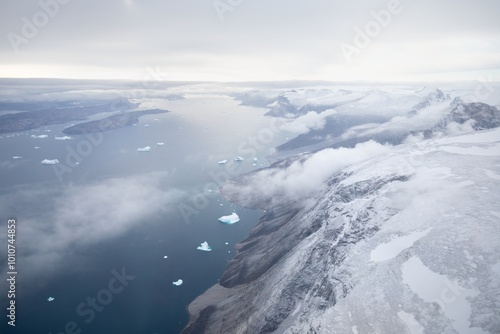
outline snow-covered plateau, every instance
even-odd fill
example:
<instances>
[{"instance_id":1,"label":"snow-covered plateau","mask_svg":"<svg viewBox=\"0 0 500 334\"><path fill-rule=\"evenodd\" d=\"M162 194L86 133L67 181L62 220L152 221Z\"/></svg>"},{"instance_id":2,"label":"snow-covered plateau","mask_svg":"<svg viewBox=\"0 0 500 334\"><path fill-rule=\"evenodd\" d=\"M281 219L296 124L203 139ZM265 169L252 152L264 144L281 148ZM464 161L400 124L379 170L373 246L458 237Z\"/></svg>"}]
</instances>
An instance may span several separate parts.
<instances>
[{"instance_id":1,"label":"snow-covered plateau","mask_svg":"<svg viewBox=\"0 0 500 334\"><path fill-rule=\"evenodd\" d=\"M357 103L377 103L381 109L387 103L388 118L377 123L352 124L334 136L349 141L347 146L328 145L320 150L299 154L290 154L267 168L258 170L225 184L220 191L238 205L266 210L261 220L246 239L236 245L237 255L228 264L218 283L189 304L190 322L182 333L381 333L500 333L500 114L496 107L480 102L466 102L451 93L431 90L403 99L386 94L372 95L368 101L366 92L356 92L347 103L350 92L338 91L336 97L348 104L327 116L337 118L348 110L354 110ZM288 98L283 94L268 105L275 113L289 117L297 94L292 92ZM308 91L318 104L324 94L315 95ZM395 114L398 104L405 113Z\"/></svg>"}]
</instances>

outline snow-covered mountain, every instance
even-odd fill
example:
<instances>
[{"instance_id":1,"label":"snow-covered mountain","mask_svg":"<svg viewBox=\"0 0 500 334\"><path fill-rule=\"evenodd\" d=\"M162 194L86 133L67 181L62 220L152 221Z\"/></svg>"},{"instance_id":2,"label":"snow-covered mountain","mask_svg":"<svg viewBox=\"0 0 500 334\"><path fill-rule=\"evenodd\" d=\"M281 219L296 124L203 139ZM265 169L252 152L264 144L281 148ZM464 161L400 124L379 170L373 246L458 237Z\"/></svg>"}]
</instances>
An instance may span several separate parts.
<instances>
[{"instance_id":1,"label":"snow-covered mountain","mask_svg":"<svg viewBox=\"0 0 500 334\"><path fill-rule=\"evenodd\" d=\"M500 333L500 127L500 116L497 108L478 102L466 102L437 90L429 92L421 91L421 99L407 98L403 104L416 106L402 111L404 115L379 124L350 129L349 138L357 140L349 147L332 147L291 157L225 184L222 190L227 197L240 205L262 209L266 212L248 237L237 245L238 255L230 262L218 283L189 305L191 320L183 333L435 333ZM376 140L380 134L396 128L402 129L406 139L392 145ZM377 98L388 99L387 94L377 94Z\"/></svg>"}]
</instances>

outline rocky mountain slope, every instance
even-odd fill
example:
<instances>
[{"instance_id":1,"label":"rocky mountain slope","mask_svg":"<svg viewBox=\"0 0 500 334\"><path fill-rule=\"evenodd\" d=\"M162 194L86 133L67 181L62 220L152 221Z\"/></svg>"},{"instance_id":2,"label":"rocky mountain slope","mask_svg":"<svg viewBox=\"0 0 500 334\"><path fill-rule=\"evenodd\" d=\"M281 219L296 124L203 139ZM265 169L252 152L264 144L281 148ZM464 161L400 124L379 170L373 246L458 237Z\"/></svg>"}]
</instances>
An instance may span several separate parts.
<instances>
[{"instance_id":1,"label":"rocky mountain slope","mask_svg":"<svg viewBox=\"0 0 500 334\"><path fill-rule=\"evenodd\" d=\"M371 141L343 149L329 149L290 158L226 184L222 189L224 194L239 205L260 208L267 211L247 239L237 245L238 254L228 265L219 282L189 305L191 321L182 333L492 333L500 333L500 169L500 134L498 109L481 103L462 103L437 92L433 98L450 106L436 119L421 126L419 140L408 140L397 146L384 145ZM445 130L458 125L468 124L460 133ZM430 106L421 105L423 111Z\"/></svg>"}]
</instances>

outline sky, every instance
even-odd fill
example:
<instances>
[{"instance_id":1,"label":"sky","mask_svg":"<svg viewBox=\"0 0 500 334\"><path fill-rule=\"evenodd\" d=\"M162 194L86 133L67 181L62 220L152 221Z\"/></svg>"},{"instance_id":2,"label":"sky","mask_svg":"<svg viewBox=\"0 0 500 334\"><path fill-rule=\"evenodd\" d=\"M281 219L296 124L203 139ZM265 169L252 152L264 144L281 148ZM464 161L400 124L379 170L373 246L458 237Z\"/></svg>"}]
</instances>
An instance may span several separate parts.
<instances>
[{"instance_id":1,"label":"sky","mask_svg":"<svg viewBox=\"0 0 500 334\"><path fill-rule=\"evenodd\" d=\"M430 81L479 80L500 81L500 2L496 0L359 0L355 1L339 0L183 0L0 0L0 77L26 77L141 80L149 76L159 80L217 81L323 80L334 81Z\"/></svg>"}]
</instances>

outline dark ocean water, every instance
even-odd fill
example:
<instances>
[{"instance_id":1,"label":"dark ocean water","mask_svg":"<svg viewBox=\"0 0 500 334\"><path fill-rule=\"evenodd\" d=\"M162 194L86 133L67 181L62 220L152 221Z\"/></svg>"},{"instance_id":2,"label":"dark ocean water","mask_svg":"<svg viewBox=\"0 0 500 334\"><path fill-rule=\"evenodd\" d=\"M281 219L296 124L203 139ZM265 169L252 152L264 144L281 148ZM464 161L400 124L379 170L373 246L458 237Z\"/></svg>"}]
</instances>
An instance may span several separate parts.
<instances>
[{"instance_id":1,"label":"dark ocean water","mask_svg":"<svg viewBox=\"0 0 500 334\"><path fill-rule=\"evenodd\" d=\"M251 144L249 138L269 129L269 119L263 115L266 110L240 106L230 98L222 96L188 96L186 100L174 101L150 100L148 106L170 109L171 113L143 116L139 124L102 134L97 144L84 135L65 141L54 140L54 136L61 136L65 126L54 126L0 138L0 193L1 297L2 333L179 333L188 320L186 306L198 295L217 282L226 264L234 255L233 245L244 238L258 221L260 212L234 206L217 193L217 181L258 168L272 148L283 142L283 135L266 131L267 136ZM101 197L106 204L102 184L118 185L123 194L112 194L118 198L130 196L120 185L131 178L142 178L152 181L155 191L178 192L183 194L168 202L166 210L158 210L158 205L151 204L152 211L143 217L132 215L126 226L114 226L108 229L101 225L78 225L78 219L86 215L79 210L84 206L89 216L96 215L92 206L84 203ZM16 244L16 327L7 326L6 267L7 221L10 217L17 219ZM233 226L218 223L217 217L230 214L234 209L242 220ZM79 160L79 164L64 170L41 164L42 159L59 159L61 168ZM195 248L205 240L214 249L210 252L201 252ZM72 205L62 220L59 215L58 204ZM151 146L151 152L137 152L138 147ZM246 160L240 163L231 162L233 158L242 155ZM48 138L38 140L30 135L48 134ZM171 284L178 279L185 281L180 287ZM216 164L221 159L230 159L227 165ZM73 203L63 196L72 196L76 199ZM127 215L127 204L119 208ZM254 157L258 158L257 166L252 166ZM155 193L151 195L153 202L159 195ZM55 297L54 301L48 302L47 297ZM132 200L129 207L136 207Z\"/></svg>"}]
</instances>

